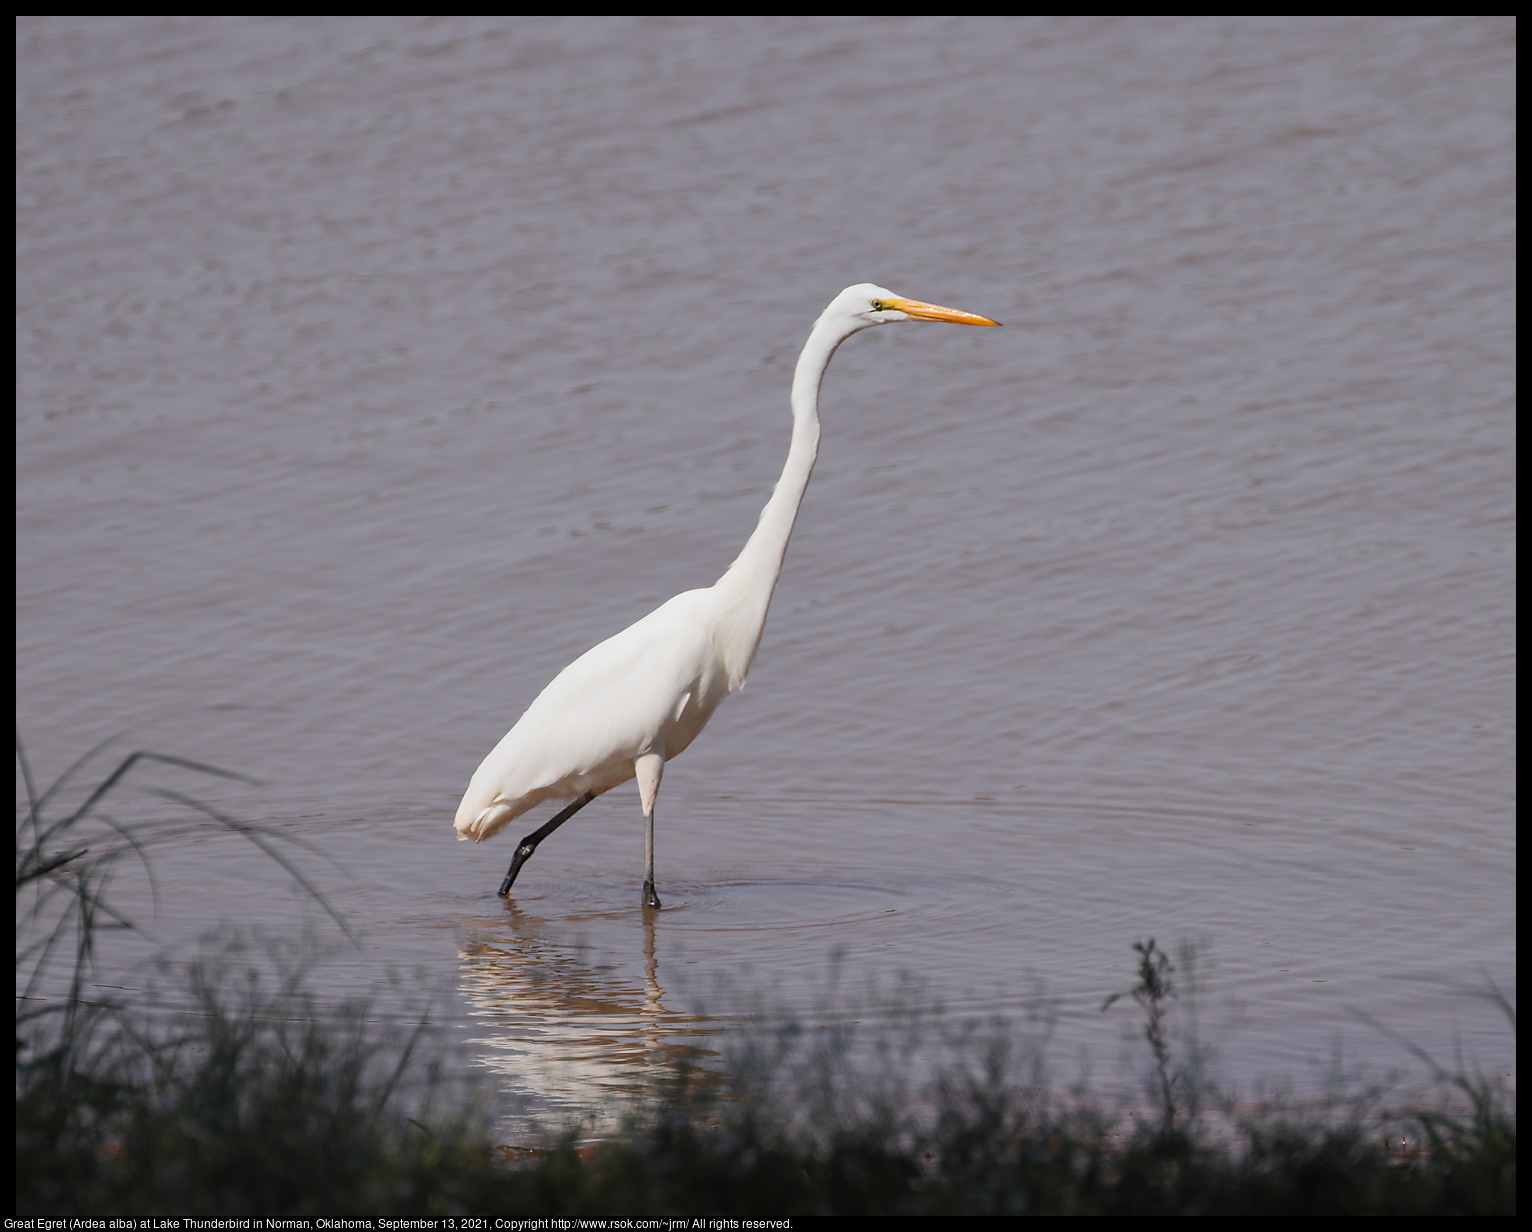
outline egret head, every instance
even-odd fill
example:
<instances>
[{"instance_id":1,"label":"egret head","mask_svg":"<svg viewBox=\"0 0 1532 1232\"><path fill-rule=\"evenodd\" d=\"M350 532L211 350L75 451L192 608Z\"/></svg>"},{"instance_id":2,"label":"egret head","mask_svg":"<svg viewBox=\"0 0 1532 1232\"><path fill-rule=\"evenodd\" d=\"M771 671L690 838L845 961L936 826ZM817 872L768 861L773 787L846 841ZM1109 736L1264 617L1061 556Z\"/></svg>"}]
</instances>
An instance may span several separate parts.
<instances>
[{"instance_id":1,"label":"egret head","mask_svg":"<svg viewBox=\"0 0 1532 1232\"><path fill-rule=\"evenodd\" d=\"M981 326L998 326L998 322L963 311L897 296L886 288L870 283L861 283L847 288L829 303L820 320L835 319L851 332L874 325L913 320L938 321Z\"/></svg>"}]
</instances>

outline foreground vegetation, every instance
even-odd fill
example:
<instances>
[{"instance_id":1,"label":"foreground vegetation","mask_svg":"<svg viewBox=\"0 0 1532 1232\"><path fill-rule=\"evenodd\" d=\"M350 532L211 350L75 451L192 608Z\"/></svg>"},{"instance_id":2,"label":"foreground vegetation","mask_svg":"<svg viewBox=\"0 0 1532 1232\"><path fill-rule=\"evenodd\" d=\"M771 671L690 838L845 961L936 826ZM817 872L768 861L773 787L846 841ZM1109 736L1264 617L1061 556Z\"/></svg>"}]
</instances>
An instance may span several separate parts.
<instances>
[{"instance_id":1,"label":"foreground vegetation","mask_svg":"<svg viewBox=\"0 0 1532 1232\"><path fill-rule=\"evenodd\" d=\"M868 1073L868 1052L848 1030L808 1032L777 1023L720 1067L679 1063L621 1131L592 1146L568 1131L535 1144L496 1145L487 1120L448 1080L442 1052L421 1033L381 1033L363 1007L322 1012L294 978L272 984L216 974L236 967L191 963L177 975L192 1008L167 1019L84 997L98 929L123 922L102 894L112 860L149 855L147 835L100 817L102 804L146 754L126 758L79 807L51 819L60 786L35 794L18 830L17 1213L22 1215L236 1215L771 1216L817 1214L1512 1214L1515 1208L1515 1117L1496 1084L1476 1074L1443 1074L1458 1098L1395 1111L1359 1096L1321 1108L1269 1106L1243 1112L1209 1086L1192 1042L1173 1042L1176 968L1152 940L1139 945L1138 983L1128 991L1144 1019L1153 1114L1126 1123L1088 1098L1053 1091L1041 1059L1042 1037L998 1025L939 1041L945 1061L913 1077L912 1060L929 1060L940 1023L922 1025ZM45 1001L36 994L51 961L72 963L70 995ZM167 797L265 843L274 837L242 827L181 795ZM222 772L174 759L158 759L201 774Z\"/></svg>"}]
</instances>

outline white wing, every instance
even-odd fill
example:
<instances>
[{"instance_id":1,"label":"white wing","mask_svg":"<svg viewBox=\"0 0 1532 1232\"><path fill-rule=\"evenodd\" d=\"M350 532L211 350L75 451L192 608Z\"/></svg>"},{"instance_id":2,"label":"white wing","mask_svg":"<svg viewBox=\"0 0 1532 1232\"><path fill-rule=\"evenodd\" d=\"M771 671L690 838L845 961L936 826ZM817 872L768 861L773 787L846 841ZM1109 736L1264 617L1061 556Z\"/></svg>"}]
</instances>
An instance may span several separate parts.
<instances>
[{"instance_id":1,"label":"white wing","mask_svg":"<svg viewBox=\"0 0 1532 1232\"><path fill-rule=\"evenodd\" d=\"M454 820L459 837L482 841L543 800L609 790L634 776L634 760L654 750L672 758L690 743L727 692L726 673L711 636L712 589L683 592L631 626L583 654L555 677L476 770Z\"/></svg>"}]
</instances>

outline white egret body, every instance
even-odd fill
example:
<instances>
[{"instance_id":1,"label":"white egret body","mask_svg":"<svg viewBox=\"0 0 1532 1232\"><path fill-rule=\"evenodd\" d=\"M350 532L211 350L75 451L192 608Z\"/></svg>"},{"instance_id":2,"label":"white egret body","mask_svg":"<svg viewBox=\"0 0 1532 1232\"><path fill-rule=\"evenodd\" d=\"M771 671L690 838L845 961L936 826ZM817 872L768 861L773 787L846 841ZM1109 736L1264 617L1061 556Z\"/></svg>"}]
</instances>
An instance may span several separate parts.
<instances>
[{"instance_id":1,"label":"white egret body","mask_svg":"<svg viewBox=\"0 0 1532 1232\"><path fill-rule=\"evenodd\" d=\"M797 362L791 393L793 427L786 464L756 528L735 561L713 586L680 593L628 628L587 651L556 676L475 771L455 817L458 838L483 841L544 800L575 798L572 804L520 843L499 894L507 894L522 864L542 840L590 800L636 776L646 830L645 906L660 907L654 887L653 812L664 763L689 747L724 697L742 687L757 649L789 539L816 457L820 432L817 404L821 379L837 346L852 334L874 325L922 319L993 327L997 323L976 315L898 297L880 286L863 283L846 288L821 313Z\"/></svg>"}]
</instances>

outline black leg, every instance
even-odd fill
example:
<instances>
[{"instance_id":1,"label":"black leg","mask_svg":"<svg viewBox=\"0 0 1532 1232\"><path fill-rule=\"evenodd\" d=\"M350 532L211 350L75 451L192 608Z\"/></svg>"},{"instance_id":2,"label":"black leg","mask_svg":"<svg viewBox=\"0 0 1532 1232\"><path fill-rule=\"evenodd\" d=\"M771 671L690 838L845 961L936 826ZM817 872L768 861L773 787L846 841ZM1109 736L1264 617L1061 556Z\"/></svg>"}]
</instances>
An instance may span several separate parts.
<instances>
[{"instance_id":1,"label":"black leg","mask_svg":"<svg viewBox=\"0 0 1532 1232\"><path fill-rule=\"evenodd\" d=\"M662 906L656 892L654 882L654 822L653 811L645 814L645 877L643 889L643 903L646 908L658 909Z\"/></svg>"},{"instance_id":2,"label":"black leg","mask_svg":"<svg viewBox=\"0 0 1532 1232\"><path fill-rule=\"evenodd\" d=\"M502 897L507 895L522 865L533 853L539 844L555 830L596 797L588 791L564 809L538 830L527 836L519 843L512 862L498 893Z\"/></svg>"}]
</instances>

